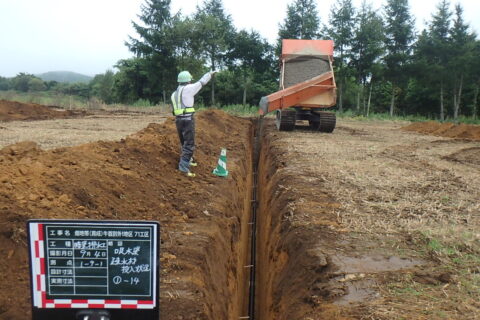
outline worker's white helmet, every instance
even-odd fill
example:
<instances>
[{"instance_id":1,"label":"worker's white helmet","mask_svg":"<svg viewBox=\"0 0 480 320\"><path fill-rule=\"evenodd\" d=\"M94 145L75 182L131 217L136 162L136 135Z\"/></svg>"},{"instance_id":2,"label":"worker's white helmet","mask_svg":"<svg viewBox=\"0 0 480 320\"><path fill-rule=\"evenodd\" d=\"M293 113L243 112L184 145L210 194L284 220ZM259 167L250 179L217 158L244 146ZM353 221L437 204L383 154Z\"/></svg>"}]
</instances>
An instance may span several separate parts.
<instances>
[{"instance_id":1,"label":"worker's white helmet","mask_svg":"<svg viewBox=\"0 0 480 320\"><path fill-rule=\"evenodd\" d=\"M187 83L191 81L192 81L193 78L191 74L187 71L183 71L178 74L178 80L176 80L180 83Z\"/></svg>"}]
</instances>

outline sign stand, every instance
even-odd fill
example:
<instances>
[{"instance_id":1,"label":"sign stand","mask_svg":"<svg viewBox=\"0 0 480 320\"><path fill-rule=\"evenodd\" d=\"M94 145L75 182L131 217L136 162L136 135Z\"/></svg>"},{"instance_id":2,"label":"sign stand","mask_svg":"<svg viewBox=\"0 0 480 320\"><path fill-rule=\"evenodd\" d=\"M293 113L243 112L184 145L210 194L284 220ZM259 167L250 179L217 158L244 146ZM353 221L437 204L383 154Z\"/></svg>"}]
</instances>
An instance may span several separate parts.
<instances>
[{"instance_id":1,"label":"sign stand","mask_svg":"<svg viewBox=\"0 0 480 320\"><path fill-rule=\"evenodd\" d=\"M32 298L32 320L131 320L157 320L159 316L159 226L157 222L128 221L90 221L68 220L30 220L27 224L29 244Z\"/></svg>"}]
</instances>

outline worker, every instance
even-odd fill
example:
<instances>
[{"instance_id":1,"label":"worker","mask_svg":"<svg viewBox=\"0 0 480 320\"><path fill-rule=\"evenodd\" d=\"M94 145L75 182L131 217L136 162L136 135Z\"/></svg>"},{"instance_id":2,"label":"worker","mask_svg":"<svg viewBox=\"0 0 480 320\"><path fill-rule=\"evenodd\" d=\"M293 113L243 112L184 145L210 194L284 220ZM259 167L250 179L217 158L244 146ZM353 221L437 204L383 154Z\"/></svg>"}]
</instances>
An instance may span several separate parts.
<instances>
[{"instance_id":1,"label":"worker","mask_svg":"<svg viewBox=\"0 0 480 320\"><path fill-rule=\"evenodd\" d=\"M178 81L179 85L176 91L173 93L171 97L173 105L173 113L176 118L175 121L181 145L181 154L178 169L190 177L195 177L195 174L190 171L190 166L194 167L198 164L193 160L193 155L195 148L195 121L194 116L195 112L194 105L194 96L209 82L216 72L216 71L208 72L202 76L200 80L192 84L193 76L187 71L183 71L178 74Z\"/></svg>"}]
</instances>

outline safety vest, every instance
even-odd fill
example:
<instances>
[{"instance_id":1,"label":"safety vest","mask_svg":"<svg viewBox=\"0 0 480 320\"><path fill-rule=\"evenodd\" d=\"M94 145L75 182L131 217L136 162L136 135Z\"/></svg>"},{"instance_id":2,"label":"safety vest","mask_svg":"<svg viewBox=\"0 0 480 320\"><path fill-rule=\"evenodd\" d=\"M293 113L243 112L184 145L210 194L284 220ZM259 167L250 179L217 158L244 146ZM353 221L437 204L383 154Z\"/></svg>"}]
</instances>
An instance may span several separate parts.
<instances>
[{"instance_id":1,"label":"safety vest","mask_svg":"<svg viewBox=\"0 0 480 320\"><path fill-rule=\"evenodd\" d=\"M194 111L196 110L192 107L186 107L183 103L182 96L184 87L186 86L181 86L172 94L171 98L173 106L173 115L175 116L187 114L196 112Z\"/></svg>"}]
</instances>

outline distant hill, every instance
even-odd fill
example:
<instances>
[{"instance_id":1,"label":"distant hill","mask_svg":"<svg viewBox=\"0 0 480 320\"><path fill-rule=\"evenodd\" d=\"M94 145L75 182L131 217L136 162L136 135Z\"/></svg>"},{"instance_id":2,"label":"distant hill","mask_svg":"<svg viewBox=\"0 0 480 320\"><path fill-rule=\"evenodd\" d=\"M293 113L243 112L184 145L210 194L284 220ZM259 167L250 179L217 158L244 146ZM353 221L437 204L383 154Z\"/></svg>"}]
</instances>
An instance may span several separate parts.
<instances>
[{"instance_id":1,"label":"distant hill","mask_svg":"<svg viewBox=\"0 0 480 320\"><path fill-rule=\"evenodd\" d=\"M48 72L35 75L45 81L54 81L66 83L84 82L84 83L88 82L93 79L92 77L77 73L68 71L51 71L53 72Z\"/></svg>"}]
</instances>

